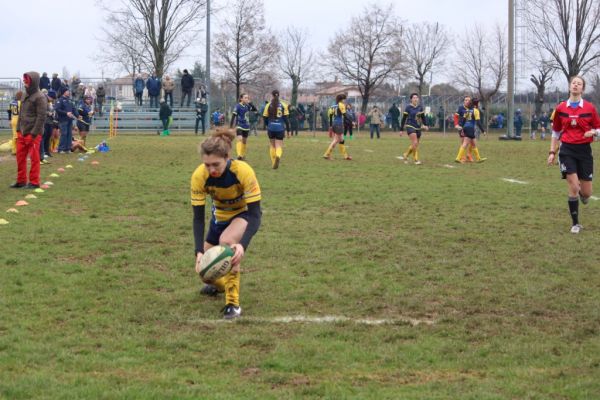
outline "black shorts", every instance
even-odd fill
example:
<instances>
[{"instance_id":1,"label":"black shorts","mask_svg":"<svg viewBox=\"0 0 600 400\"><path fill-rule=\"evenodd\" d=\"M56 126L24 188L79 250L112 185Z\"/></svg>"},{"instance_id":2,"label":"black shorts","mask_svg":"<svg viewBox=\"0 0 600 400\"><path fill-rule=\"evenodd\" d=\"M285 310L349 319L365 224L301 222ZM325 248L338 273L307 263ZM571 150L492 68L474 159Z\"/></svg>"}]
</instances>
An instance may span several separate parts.
<instances>
[{"instance_id":1,"label":"black shorts","mask_svg":"<svg viewBox=\"0 0 600 400\"><path fill-rule=\"evenodd\" d=\"M333 124L332 127L334 133L337 134L343 134L344 130L344 128L343 124Z\"/></svg>"},{"instance_id":2,"label":"black shorts","mask_svg":"<svg viewBox=\"0 0 600 400\"><path fill-rule=\"evenodd\" d=\"M407 127L407 129L406 130L408 135L410 135L416 133L418 139L420 139L422 133L421 130L417 130L411 127Z\"/></svg>"},{"instance_id":3,"label":"black shorts","mask_svg":"<svg viewBox=\"0 0 600 400\"><path fill-rule=\"evenodd\" d=\"M79 131L85 132L89 132L90 130L90 126L82 123L77 123L77 127Z\"/></svg>"},{"instance_id":4,"label":"black shorts","mask_svg":"<svg viewBox=\"0 0 600 400\"><path fill-rule=\"evenodd\" d=\"M475 139L476 138L475 129L474 127L463 127L463 129L462 131L464 135L464 137L471 139Z\"/></svg>"},{"instance_id":5,"label":"black shorts","mask_svg":"<svg viewBox=\"0 0 600 400\"><path fill-rule=\"evenodd\" d=\"M238 128L237 129L237 136L242 136L243 138L247 138L249 133L249 130L245 130Z\"/></svg>"},{"instance_id":6,"label":"black shorts","mask_svg":"<svg viewBox=\"0 0 600 400\"><path fill-rule=\"evenodd\" d=\"M205 241L213 245L218 245L220 240L220 236L233 220L237 218L241 218L247 220L248 213L245 211L235 216L231 219L227 221L217 222L214 217L211 219L208 232Z\"/></svg>"},{"instance_id":7,"label":"black shorts","mask_svg":"<svg viewBox=\"0 0 600 400\"><path fill-rule=\"evenodd\" d=\"M285 134L285 132L284 131L276 132L271 131L267 131L267 132L269 139L274 140L284 140Z\"/></svg>"},{"instance_id":8,"label":"black shorts","mask_svg":"<svg viewBox=\"0 0 600 400\"><path fill-rule=\"evenodd\" d=\"M581 144L577 144L561 143L559 153L559 164L562 177L565 180L567 175L576 173L579 179L583 181L592 181L593 173L593 159L591 146L589 143Z\"/></svg>"}]
</instances>

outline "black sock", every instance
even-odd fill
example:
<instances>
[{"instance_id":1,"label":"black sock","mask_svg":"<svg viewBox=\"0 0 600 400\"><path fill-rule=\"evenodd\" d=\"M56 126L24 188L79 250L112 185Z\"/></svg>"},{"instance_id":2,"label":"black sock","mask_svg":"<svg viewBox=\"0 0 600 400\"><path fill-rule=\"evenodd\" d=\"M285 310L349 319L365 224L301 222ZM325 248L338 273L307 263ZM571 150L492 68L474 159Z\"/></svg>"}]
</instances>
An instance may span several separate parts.
<instances>
[{"instance_id":1,"label":"black sock","mask_svg":"<svg viewBox=\"0 0 600 400\"><path fill-rule=\"evenodd\" d=\"M573 225L575 225L579 223L578 221L578 217L579 199L576 197L569 197L568 200L569 209L573 223Z\"/></svg>"}]
</instances>

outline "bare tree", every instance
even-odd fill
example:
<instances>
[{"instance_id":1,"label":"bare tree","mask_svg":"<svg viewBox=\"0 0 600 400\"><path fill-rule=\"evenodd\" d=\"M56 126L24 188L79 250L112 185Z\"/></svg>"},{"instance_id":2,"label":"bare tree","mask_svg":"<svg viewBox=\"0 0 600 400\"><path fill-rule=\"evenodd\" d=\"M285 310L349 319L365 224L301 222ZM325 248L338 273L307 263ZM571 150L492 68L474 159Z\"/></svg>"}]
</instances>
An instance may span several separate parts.
<instances>
[{"instance_id":1,"label":"bare tree","mask_svg":"<svg viewBox=\"0 0 600 400\"><path fill-rule=\"evenodd\" d=\"M235 0L229 9L231 17L224 22L222 31L215 35L214 48L217 65L224 69L228 80L236 86L236 94L239 99L241 87L249 82L258 74L268 69L279 50L275 37L265 26L264 11L264 5L262 0Z\"/></svg>"},{"instance_id":2,"label":"bare tree","mask_svg":"<svg viewBox=\"0 0 600 400\"><path fill-rule=\"evenodd\" d=\"M433 73L441 67L444 61L444 55L447 45L448 40L446 31L443 25L436 23L414 23L406 31L406 35L405 39L407 66L418 82L418 92L421 97L423 94L425 83L425 78L429 73Z\"/></svg>"},{"instance_id":3,"label":"bare tree","mask_svg":"<svg viewBox=\"0 0 600 400\"><path fill-rule=\"evenodd\" d=\"M544 101L545 92L547 83L551 82L555 69L547 62L544 61L537 66L537 70L535 74L531 74L530 81L535 85L537 90L537 94L535 100L535 112L538 116L541 114Z\"/></svg>"},{"instance_id":4,"label":"bare tree","mask_svg":"<svg viewBox=\"0 0 600 400\"><path fill-rule=\"evenodd\" d=\"M128 65L143 66L160 76L181 56L196 36L197 32L194 28L203 14L206 4L206 0L121 0L120 7L115 9L105 5L101 6L107 11L107 28L104 29L108 51L106 61L121 59L127 60ZM134 64L130 59L138 59Z\"/></svg>"},{"instance_id":5,"label":"bare tree","mask_svg":"<svg viewBox=\"0 0 600 400\"><path fill-rule=\"evenodd\" d=\"M366 113L370 96L375 89L395 73L400 67L402 45L401 38L401 32L391 4L384 8L377 4L366 5L360 17L353 17L345 30L337 33L329 43L327 51L327 67L339 74L348 81L357 84L362 98L362 112Z\"/></svg>"},{"instance_id":6,"label":"bare tree","mask_svg":"<svg viewBox=\"0 0 600 400\"><path fill-rule=\"evenodd\" d=\"M506 76L508 60L506 37L506 31L497 25L493 33L486 33L481 26L476 25L465 33L463 38L456 43L457 54L463 56L455 63L456 77L456 82L474 92L480 99L481 108L485 109L488 101L498 92Z\"/></svg>"},{"instance_id":7,"label":"bare tree","mask_svg":"<svg viewBox=\"0 0 600 400\"><path fill-rule=\"evenodd\" d=\"M533 46L543 51L551 61L551 67L561 71L568 80L573 76L585 73L600 60L600 48L598 44L600 37L600 0L529 0L527 18L528 27L533 39Z\"/></svg>"},{"instance_id":8,"label":"bare tree","mask_svg":"<svg viewBox=\"0 0 600 400\"><path fill-rule=\"evenodd\" d=\"M144 46L139 37L130 37L127 27L122 25L120 20L110 19L106 21L108 26L103 29L105 37L98 56L96 57L98 61L115 66L118 71L124 71L132 77L132 82L135 78L135 74L141 72L142 67L149 69L147 65L143 65L144 60L142 53Z\"/></svg>"},{"instance_id":9,"label":"bare tree","mask_svg":"<svg viewBox=\"0 0 600 400\"><path fill-rule=\"evenodd\" d=\"M301 83L305 81L312 71L314 64L314 53L307 45L308 31L293 27L288 27L284 33L279 60L279 67L284 74L291 79L292 83L291 104L297 106L298 89Z\"/></svg>"}]
</instances>

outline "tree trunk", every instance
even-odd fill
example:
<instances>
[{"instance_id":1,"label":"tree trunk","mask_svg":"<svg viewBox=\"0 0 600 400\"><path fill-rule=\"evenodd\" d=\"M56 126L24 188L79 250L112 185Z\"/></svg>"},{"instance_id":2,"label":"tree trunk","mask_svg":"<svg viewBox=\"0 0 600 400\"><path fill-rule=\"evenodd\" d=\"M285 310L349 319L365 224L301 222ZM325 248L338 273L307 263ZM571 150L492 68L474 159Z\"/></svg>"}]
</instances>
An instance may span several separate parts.
<instances>
[{"instance_id":1,"label":"tree trunk","mask_svg":"<svg viewBox=\"0 0 600 400\"><path fill-rule=\"evenodd\" d=\"M291 104L295 107L297 106L298 92L299 85L300 83L298 78L293 76L292 81L292 85L291 100Z\"/></svg>"},{"instance_id":2,"label":"tree trunk","mask_svg":"<svg viewBox=\"0 0 600 400\"><path fill-rule=\"evenodd\" d=\"M424 86L424 76L420 76L418 77L419 81L418 90L419 98L422 98L423 94Z\"/></svg>"},{"instance_id":3,"label":"tree trunk","mask_svg":"<svg viewBox=\"0 0 600 400\"><path fill-rule=\"evenodd\" d=\"M368 105L370 94L370 85L365 84L367 85L364 86L364 91L362 95L362 99L361 112L366 115L367 113Z\"/></svg>"},{"instance_id":4,"label":"tree trunk","mask_svg":"<svg viewBox=\"0 0 600 400\"><path fill-rule=\"evenodd\" d=\"M540 85L537 89L537 95L535 101L535 115L540 116L542 112L542 108L544 101L545 91L545 87L544 85Z\"/></svg>"}]
</instances>

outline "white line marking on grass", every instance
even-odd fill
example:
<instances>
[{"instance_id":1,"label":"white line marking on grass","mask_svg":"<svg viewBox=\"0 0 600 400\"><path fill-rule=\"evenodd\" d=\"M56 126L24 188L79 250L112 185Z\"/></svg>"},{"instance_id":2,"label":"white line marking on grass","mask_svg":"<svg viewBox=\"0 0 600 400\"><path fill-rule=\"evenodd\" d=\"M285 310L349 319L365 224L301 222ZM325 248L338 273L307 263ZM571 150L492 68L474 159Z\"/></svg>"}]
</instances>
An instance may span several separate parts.
<instances>
[{"instance_id":1,"label":"white line marking on grass","mask_svg":"<svg viewBox=\"0 0 600 400\"><path fill-rule=\"evenodd\" d=\"M595 201L600 200L600 198L599 198L595 196L590 196L590 199L595 200Z\"/></svg>"},{"instance_id":2,"label":"white line marking on grass","mask_svg":"<svg viewBox=\"0 0 600 400\"><path fill-rule=\"evenodd\" d=\"M457 167L449 164L443 164L445 165L441 165L446 168L453 169Z\"/></svg>"},{"instance_id":3,"label":"white line marking on grass","mask_svg":"<svg viewBox=\"0 0 600 400\"><path fill-rule=\"evenodd\" d=\"M523 184L528 184L528 182L518 180L510 178L502 178L502 180L510 183Z\"/></svg>"},{"instance_id":4,"label":"white line marking on grass","mask_svg":"<svg viewBox=\"0 0 600 400\"><path fill-rule=\"evenodd\" d=\"M409 324L412 326L425 325L433 325L437 321L429 319L419 319L408 317L399 317L391 319L365 319L353 318L342 316L329 316L315 317L299 315L295 316L271 317L242 317L238 320L242 322L259 323L281 324L300 323L321 324L334 323L352 323L360 325L386 325ZM189 321L204 324L209 324L231 322L223 319L194 319Z\"/></svg>"},{"instance_id":5,"label":"white line marking on grass","mask_svg":"<svg viewBox=\"0 0 600 400\"><path fill-rule=\"evenodd\" d=\"M373 153L375 151L368 149L364 149L365 152Z\"/></svg>"}]
</instances>

